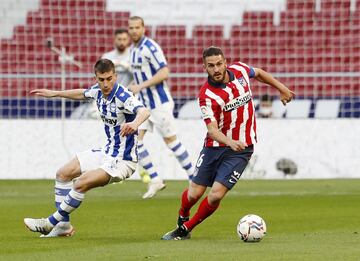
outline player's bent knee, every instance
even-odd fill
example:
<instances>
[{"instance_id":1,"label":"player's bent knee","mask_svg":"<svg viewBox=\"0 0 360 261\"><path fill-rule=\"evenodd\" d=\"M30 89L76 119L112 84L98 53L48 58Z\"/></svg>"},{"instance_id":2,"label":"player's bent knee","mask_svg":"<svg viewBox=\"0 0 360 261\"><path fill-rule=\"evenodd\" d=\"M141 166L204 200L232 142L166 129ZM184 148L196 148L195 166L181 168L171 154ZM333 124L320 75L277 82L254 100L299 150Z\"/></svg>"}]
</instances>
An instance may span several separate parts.
<instances>
[{"instance_id":1,"label":"player's bent knee","mask_svg":"<svg viewBox=\"0 0 360 261\"><path fill-rule=\"evenodd\" d=\"M89 190L89 188L86 183L82 180L81 179L77 179L75 182L73 187L75 191L82 193L84 193Z\"/></svg>"},{"instance_id":2,"label":"player's bent knee","mask_svg":"<svg viewBox=\"0 0 360 261\"><path fill-rule=\"evenodd\" d=\"M87 177L81 176L75 181L75 182L73 186L75 190L76 191L81 193L85 193L86 192L92 188L90 181Z\"/></svg>"},{"instance_id":3,"label":"player's bent knee","mask_svg":"<svg viewBox=\"0 0 360 261\"><path fill-rule=\"evenodd\" d=\"M166 144L170 143L176 140L178 138L176 137L178 136L174 135L169 137L164 137L163 140L164 140Z\"/></svg>"},{"instance_id":4,"label":"player's bent knee","mask_svg":"<svg viewBox=\"0 0 360 261\"><path fill-rule=\"evenodd\" d=\"M198 201L200 199L201 195L189 195L188 193L188 200L191 202Z\"/></svg>"},{"instance_id":5,"label":"player's bent knee","mask_svg":"<svg viewBox=\"0 0 360 261\"><path fill-rule=\"evenodd\" d=\"M70 181L72 180L71 175L68 175L61 167L56 173L56 179L60 181Z\"/></svg>"},{"instance_id":6,"label":"player's bent knee","mask_svg":"<svg viewBox=\"0 0 360 261\"><path fill-rule=\"evenodd\" d=\"M220 192L210 192L208 195L208 203L211 205L218 205L224 196L224 194Z\"/></svg>"}]
</instances>

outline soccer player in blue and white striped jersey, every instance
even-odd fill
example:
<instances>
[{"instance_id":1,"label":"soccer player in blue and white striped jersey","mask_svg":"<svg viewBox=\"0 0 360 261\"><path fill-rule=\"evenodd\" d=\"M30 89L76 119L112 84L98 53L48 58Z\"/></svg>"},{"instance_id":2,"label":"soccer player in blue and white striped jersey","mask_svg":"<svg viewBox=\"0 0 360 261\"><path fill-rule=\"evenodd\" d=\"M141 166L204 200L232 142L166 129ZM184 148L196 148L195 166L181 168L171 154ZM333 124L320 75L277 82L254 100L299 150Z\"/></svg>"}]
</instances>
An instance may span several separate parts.
<instances>
[{"instance_id":1,"label":"soccer player in blue and white striped jersey","mask_svg":"<svg viewBox=\"0 0 360 261\"><path fill-rule=\"evenodd\" d=\"M151 112L150 118L139 127L139 164L149 173L151 180L147 191L142 198L150 198L154 196L156 192L164 188L165 185L160 177L159 177L148 152L144 147L143 140L146 131L152 131L154 126L158 129L168 147L170 148L183 168L187 172L190 181L193 173L193 166L190 160L188 152L179 140L176 135L175 121L172 113L174 104L166 80L169 75L169 71L165 57L161 48L155 41L145 36L145 29L144 20L141 17L135 16L129 18L129 23L128 31L133 42L130 52L130 62L135 83L128 88L135 94L139 94L140 99Z\"/></svg>"},{"instance_id":2,"label":"soccer player in blue and white striped jersey","mask_svg":"<svg viewBox=\"0 0 360 261\"><path fill-rule=\"evenodd\" d=\"M69 162L57 171L55 183L55 202L57 210L47 218L39 219L25 218L24 223L32 232L39 232L47 237L70 236L75 232L70 222L69 214L79 207L84 198L86 192L93 188L107 185L107 184L120 181L130 177L134 173L137 163L137 128L149 117L150 113L138 99L122 85L116 83L117 78L114 65L109 59L101 59L95 64L94 68L97 84L87 89L79 89L60 91L56 91L44 89L35 89L30 93L47 98L56 97L68 98L75 100L93 99L95 100L102 119L104 123L104 128L107 139L106 145L101 149L93 149L79 153Z\"/></svg>"}]
</instances>

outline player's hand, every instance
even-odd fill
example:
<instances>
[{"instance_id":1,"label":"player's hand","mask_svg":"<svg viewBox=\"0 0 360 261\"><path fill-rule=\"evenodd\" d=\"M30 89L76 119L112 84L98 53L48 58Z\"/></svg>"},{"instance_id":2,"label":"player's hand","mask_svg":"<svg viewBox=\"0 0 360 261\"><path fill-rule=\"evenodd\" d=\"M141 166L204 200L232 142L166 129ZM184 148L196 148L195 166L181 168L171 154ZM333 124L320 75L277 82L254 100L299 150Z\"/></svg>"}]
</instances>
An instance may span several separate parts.
<instances>
[{"instance_id":1,"label":"player's hand","mask_svg":"<svg viewBox=\"0 0 360 261\"><path fill-rule=\"evenodd\" d=\"M33 94L38 96L50 98L51 97L55 97L56 95L56 91L54 91L46 89L35 89L31 91L30 90L30 94Z\"/></svg>"},{"instance_id":2,"label":"player's hand","mask_svg":"<svg viewBox=\"0 0 360 261\"><path fill-rule=\"evenodd\" d=\"M140 85L132 84L128 86L128 89L134 93L132 94L136 94L140 92L142 88Z\"/></svg>"},{"instance_id":3,"label":"player's hand","mask_svg":"<svg viewBox=\"0 0 360 261\"><path fill-rule=\"evenodd\" d=\"M121 137L122 137L132 134L137 131L137 127L135 123L131 122L127 123L125 123L121 125L121 129L120 133Z\"/></svg>"},{"instance_id":4,"label":"player's hand","mask_svg":"<svg viewBox=\"0 0 360 261\"><path fill-rule=\"evenodd\" d=\"M285 105L291 101L295 95L296 94L287 88L285 89L280 91L280 99L283 104L284 105Z\"/></svg>"},{"instance_id":5,"label":"player's hand","mask_svg":"<svg viewBox=\"0 0 360 261\"><path fill-rule=\"evenodd\" d=\"M229 145L233 151L239 151L244 150L247 146L246 144L240 141L236 141L232 140L231 141L229 144Z\"/></svg>"}]
</instances>

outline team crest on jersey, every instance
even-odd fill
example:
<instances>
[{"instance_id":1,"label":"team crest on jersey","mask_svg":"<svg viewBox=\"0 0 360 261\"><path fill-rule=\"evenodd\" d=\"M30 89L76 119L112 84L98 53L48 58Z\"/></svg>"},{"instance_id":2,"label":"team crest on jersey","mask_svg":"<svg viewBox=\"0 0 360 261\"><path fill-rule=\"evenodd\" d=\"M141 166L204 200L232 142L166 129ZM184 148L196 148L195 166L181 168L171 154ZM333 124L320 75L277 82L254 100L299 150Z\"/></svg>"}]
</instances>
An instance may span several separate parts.
<instances>
[{"instance_id":1,"label":"team crest on jersey","mask_svg":"<svg viewBox=\"0 0 360 261\"><path fill-rule=\"evenodd\" d=\"M113 104L110 104L109 108L111 112L116 112L116 104L112 103Z\"/></svg>"},{"instance_id":2,"label":"team crest on jersey","mask_svg":"<svg viewBox=\"0 0 360 261\"><path fill-rule=\"evenodd\" d=\"M224 107L224 111L230 111L239 107L246 105L251 99L250 91L245 93L228 102Z\"/></svg>"},{"instance_id":3,"label":"team crest on jersey","mask_svg":"<svg viewBox=\"0 0 360 261\"><path fill-rule=\"evenodd\" d=\"M244 87L246 87L246 82L244 78L245 77L241 77L237 79L240 85Z\"/></svg>"}]
</instances>

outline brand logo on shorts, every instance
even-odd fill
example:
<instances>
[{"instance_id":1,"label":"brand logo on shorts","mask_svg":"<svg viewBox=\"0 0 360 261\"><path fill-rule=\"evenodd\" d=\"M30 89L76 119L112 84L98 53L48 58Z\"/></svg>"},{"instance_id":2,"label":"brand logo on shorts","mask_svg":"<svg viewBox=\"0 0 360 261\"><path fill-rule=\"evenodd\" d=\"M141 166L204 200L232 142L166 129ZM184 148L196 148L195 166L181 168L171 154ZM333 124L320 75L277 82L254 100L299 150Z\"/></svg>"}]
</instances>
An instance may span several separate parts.
<instances>
[{"instance_id":1,"label":"brand logo on shorts","mask_svg":"<svg viewBox=\"0 0 360 261\"><path fill-rule=\"evenodd\" d=\"M193 177L197 176L199 169L196 167L193 173Z\"/></svg>"},{"instance_id":2,"label":"brand logo on shorts","mask_svg":"<svg viewBox=\"0 0 360 261\"><path fill-rule=\"evenodd\" d=\"M113 169L117 169L118 165L117 167L118 161L118 159L116 159L112 161L110 167L110 169L115 170Z\"/></svg>"},{"instance_id":3,"label":"brand logo on shorts","mask_svg":"<svg viewBox=\"0 0 360 261\"><path fill-rule=\"evenodd\" d=\"M235 184L236 184L239 179L240 179L241 175L242 174L236 171L233 171L233 174L232 174L230 179L229 180L230 183Z\"/></svg>"}]
</instances>

